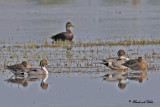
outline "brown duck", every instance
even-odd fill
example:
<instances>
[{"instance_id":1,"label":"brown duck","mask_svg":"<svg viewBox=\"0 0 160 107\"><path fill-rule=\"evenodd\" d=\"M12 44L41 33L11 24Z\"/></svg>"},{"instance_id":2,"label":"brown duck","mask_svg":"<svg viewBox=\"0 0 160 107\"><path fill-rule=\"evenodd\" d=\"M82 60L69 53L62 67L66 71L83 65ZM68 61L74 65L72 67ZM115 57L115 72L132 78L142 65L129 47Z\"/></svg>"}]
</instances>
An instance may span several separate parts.
<instances>
[{"instance_id":1,"label":"brown duck","mask_svg":"<svg viewBox=\"0 0 160 107\"><path fill-rule=\"evenodd\" d=\"M73 33L71 32L70 27L74 27L74 24L73 26L71 22L67 22L66 25L66 32L59 33L51 37L51 39L55 40L53 41L58 41L59 40L63 41L67 40L72 41L72 40L74 37Z\"/></svg>"},{"instance_id":2,"label":"brown duck","mask_svg":"<svg viewBox=\"0 0 160 107\"><path fill-rule=\"evenodd\" d=\"M142 57L138 57L138 59L131 59L127 61L123 64L121 64L132 69L133 70L145 70L147 66L147 62L142 59Z\"/></svg>"},{"instance_id":3,"label":"brown duck","mask_svg":"<svg viewBox=\"0 0 160 107\"><path fill-rule=\"evenodd\" d=\"M33 67L25 61L22 62L22 63L9 66L7 66L7 70L8 69L14 72L18 72L16 71L27 69Z\"/></svg>"}]
</instances>

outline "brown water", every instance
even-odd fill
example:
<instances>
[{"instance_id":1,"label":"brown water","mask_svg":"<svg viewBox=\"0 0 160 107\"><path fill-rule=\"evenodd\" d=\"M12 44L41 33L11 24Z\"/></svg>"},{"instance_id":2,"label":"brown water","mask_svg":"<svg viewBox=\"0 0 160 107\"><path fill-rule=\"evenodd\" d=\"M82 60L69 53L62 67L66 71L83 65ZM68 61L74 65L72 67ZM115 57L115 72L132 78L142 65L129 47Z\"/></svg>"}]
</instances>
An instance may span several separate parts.
<instances>
[{"instance_id":1,"label":"brown water","mask_svg":"<svg viewBox=\"0 0 160 107\"><path fill-rule=\"evenodd\" d=\"M102 41L114 41L123 40L126 38L130 38L136 40L143 38L148 40L153 39L159 39L160 29L159 31L160 25L160 1L158 0L1 0L0 3L0 49L1 70L0 75L0 104L4 107L74 107L91 107L122 106L120 107L131 106L148 107L152 106L159 107L160 103L160 96L159 92L160 88L159 84L160 78L159 79L160 74L159 69L160 50L159 45L112 46L101 46L79 47L73 46L68 48L64 47L50 48L51 47L31 48L24 48L23 46L31 44L38 44L40 45L46 40L51 43L50 37L55 34L65 30L64 26L67 21L71 21L76 26L71 30L75 33L74 43L96 41L98 37ZM116 57L117 50L122 49L126 50L126 55L130 58L136 58L141 55L148 63L148 68L150 68L154 65L156 69L146 70L147 75L143 77L139 75L135 78L138 75L127 74L131 77L125 77L120 75L114 82L103 78L101 76L114 73L105 66L94 63L110 56ZM3 80L9 79L13 75L8 71L3 69L4 64L8 65L22 62L24 60L28 61L33 67L37 67L39 65L39 61L44 58L47 59L50 65L46 67L50 72L49 76L46 81L46 87L40 86L42 77L26 78L18 78L16 82L13 77L12 83ZM123 78L126 85L124 89L121 89L118 85L122 79ZM141 104L147 100L153 101L153 103L149 103ZM135 100L142 102L140 103L131 103ZM15 45L21 46L23 47L11 47Z\"/></svg>"}]
</instances>

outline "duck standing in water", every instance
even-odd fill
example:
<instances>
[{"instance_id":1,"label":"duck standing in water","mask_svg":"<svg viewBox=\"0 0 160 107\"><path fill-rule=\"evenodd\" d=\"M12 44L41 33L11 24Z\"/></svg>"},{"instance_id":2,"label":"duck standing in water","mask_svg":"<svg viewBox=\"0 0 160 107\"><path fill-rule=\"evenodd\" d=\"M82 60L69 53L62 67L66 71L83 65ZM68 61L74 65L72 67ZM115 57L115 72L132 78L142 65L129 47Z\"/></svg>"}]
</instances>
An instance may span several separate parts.
<instances>
[{"instance_id":1,"label":"duck standing in water","mask_svg":"<svg viewBox=\"0 0 160 107\"><path fill-rule=\"evenodd\" d=\"M22 63L9 66L8 66L5 68L11 71L11 72L15 73L21 70L32 68L32 66L25 61L22 62Z\"/></svg>"},{"instance_id":2,"label":"duck standing in water","mask_svg":"<svg viewBox=\"0 0 160 107\"><path fill-rule=\"evenodd\" d=\"M145 70L147 66L147 62L142 59L142 57L138 57L138 59L131 59L127 61L123 64L121 64L132 69L133 70Z\"/></svg>"},{"instance_id":3,"label":"duck standing in water","mask_svg":"<svg viewBox=\"0 0 160 107\"><path fill-rule=\"evenodd\" d=\"M67 40L72 41L73 37L74 39L74 34L71 32L70 27L74 27L74 24L73 26L71 22L67 22L66 25L66 32L59 33L51 37L51 39L53 39L55 41L62 40L63 41Z\"/></svg>"},{"instance_id":4,"label":"duck standing in water","mask_svg":"<svg viewBox=\"0 0 160 107\"><path fill-rule=\"evenodd\" d=\"M27 76L32 75L48 75L48 72L46 68L45 67L47 64L47 60L44 59L40 61L40 64L41 68L31 68L22 70L15 72L11 72L15 74L14 75L20 76L29 75Z\"/></svg>"}]
</instances>

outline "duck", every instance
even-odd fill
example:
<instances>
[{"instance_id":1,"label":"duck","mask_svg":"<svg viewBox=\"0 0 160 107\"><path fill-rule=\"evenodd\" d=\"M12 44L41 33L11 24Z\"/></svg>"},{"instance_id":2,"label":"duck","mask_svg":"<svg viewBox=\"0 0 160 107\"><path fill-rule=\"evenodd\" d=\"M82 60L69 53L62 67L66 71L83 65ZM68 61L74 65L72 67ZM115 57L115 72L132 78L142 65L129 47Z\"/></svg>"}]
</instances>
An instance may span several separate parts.
<instances>
[{"instance_id":1,"label":"duck","mask_svg":"<svg viewBox=\"0 0 160 107\"><path fill-rule=\"evenodd\" d=\"M6 67L6 69L10 70L15 73L20 70L29 69L27 68L32 68L32 66L31 65L26 62L28 61L23 61L22 63L16 64L9 66Z\"/></svg>"},{"instance_id":2,"label":"duck","mask_svg":"<svg viewBox=\"0 0 160 107\"><path fill-rule=\"evenodd\" d=\"M115 61L118 59L123 59L128 60L130 59L124 56L125 55L125 51L122 49L121 49L117 52L117 56L119 57L109 58L101 61L106 62L112 61L110 62Z\"/></svg>"},{"instance_id":3,"label":"duck","mask_svg":"<svg viewBox=\"0 0 160 107\"><path fill-rule=\"evenodd\" d=\"M72 41L73 37L74 39L74 34L71 32L70 27L75 27L71 22L67 22L66 25L66 32L62 32L55 35L50 38L54 40L54 41L58 41L59 40L63 41L67 40Z\"/></svg>"},{"instance_id":4,"label":"duck","mask_svg":"<svg viewBox=\"0 0 160 107\"><path fill-rule=\"evenodd\" d=\"M105 64L105 65L113 70L129 70L129 67L122 65L128 60L124 59L118 59L114 61L110 61L106 63Z\"/></svg>"},{"instance_id":5,"label":"duck","mask_svg":"<svg viewBox=\"0 0 160 107\"><path fill-rule=\"evenodd\" d=\"M105 60L101 60L104 61L101 63L112 69L113 70L125 70L129 69L127 66L121 65L130 59L123 56L124 54L125 56L125 51L121 49L117 52L118 58L109 58Z\"/></svg>"},{"instance_id":6,"label":"duck","mask_svg":"<svg viewBox=\"0 0 160 107\"><path fill-rule=\"evenodd\" d=\"M138 59L131 59L127 61L123 64L122 65L127 67L133 70L143 70L144 71L147 67L147 63L148 62L144 61L142 57L138 57Z\"/></svg>"},{"instance_id":7,"label":"duck","mask_svg":"<svg viewBox=\"0 0 160 107\"><path fill-rule=\"evenodd\" d=\"M44 59L40 61L40 64L41 68L30 68L22 70L19 71L15 73L13 72L11 72L15 74L13 75L24 76L37 75L48 75L48 70L44 67L48 64L46 59Z\"/></svg>"}]
</instances>

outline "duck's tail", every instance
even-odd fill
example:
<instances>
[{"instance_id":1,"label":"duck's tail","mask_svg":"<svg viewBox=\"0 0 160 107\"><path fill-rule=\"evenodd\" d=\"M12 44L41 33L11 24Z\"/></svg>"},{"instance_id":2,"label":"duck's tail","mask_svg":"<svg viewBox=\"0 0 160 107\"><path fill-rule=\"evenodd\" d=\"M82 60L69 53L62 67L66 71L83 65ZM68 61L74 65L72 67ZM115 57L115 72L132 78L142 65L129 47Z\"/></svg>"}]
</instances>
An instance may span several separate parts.
<instances>
[{"instance_id":1,"label":"duck's tail","mask_svg":"<svg viewBox=\"0 0 160 107\"><path fill-rule=\"evenodd\" d=\"M55 36L53 36L49 38L54 39L55 39Z\"/></svg>"},{"instance_id":2,"label":"duck's tail","mask_svg":"<svg viewBox=\"0 0 160 107\"><path fill-rule=\"evenodd\" d=\"M96 62L94 63L92 64L102 64L108 66L108 62Z\"/></svg>"}]
</instances>

